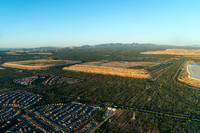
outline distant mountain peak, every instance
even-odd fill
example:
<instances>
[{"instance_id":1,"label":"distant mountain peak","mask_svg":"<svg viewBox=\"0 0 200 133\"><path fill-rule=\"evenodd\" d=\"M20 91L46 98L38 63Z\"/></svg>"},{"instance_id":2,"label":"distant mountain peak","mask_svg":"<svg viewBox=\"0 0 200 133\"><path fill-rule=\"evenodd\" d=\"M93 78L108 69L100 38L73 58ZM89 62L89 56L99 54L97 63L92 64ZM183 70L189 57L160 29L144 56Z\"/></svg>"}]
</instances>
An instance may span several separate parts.
<instances>
[{"instance_id":1,"label":"distant mountain peak","mask_svg":"<svg viewBox=\"0 0 200 133\"><path fill-rule=\"evenodd\" d=\"M131 47L142 46L140 47L146 46L144 47L149 46L156 46L156 44L144 43L146 44L134 43L126 43L128 44L120 43L109 43L105 44L101 44L93 46L95 47Z\"/></svg>"}]
</instances>

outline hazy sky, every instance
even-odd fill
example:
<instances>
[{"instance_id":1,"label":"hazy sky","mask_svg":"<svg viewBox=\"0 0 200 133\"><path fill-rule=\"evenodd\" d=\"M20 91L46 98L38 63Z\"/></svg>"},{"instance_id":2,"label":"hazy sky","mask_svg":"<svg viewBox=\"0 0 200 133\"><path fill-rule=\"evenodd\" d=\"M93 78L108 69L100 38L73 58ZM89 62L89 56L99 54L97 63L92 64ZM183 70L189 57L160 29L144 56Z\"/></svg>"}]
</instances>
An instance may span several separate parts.
<instances>
[{"instance_id":1,"label":"hazy sky","mask_svg":"<svg viewBox=\"0 0 200 133\"><path fill-rule=\"evenodd\" d=\"M200 44L200 0L0 0L0 47L29 47L52 46L68 46L94 44L115 42L130 43L134 42L143 43L149 43L179 45Z\"/></svg>"}]
</instances>

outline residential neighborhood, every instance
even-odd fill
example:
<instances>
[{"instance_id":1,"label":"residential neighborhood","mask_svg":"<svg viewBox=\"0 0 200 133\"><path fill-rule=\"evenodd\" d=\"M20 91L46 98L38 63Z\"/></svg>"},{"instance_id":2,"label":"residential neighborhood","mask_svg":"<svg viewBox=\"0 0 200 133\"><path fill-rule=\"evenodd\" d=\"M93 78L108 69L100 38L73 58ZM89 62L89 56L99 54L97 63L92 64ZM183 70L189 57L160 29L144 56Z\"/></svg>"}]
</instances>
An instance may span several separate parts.
<instances>
[{"instance_id":1,"label":"residential neighborhood","mask_svg":"<svg viewBox=\"0 0 200 133\"><path fill-rule=\"evenodd\" d=\"M98 111L102 109L101 108L85 104L77 103L68 103L66 104L60 103L58 104L46 105L42 107L37 108L32 111L35 116L40 119L42 119L43 122L46 123L52 127L57 131L66 132L73 130L80 126L80 125L88 120Z\"/></svg>"},{"instance_id":2,"label":"residential neighborhood","mask_svg":"<svg viewBox=\"0 0 200 133\"><path fill-rule=\"evenodd\" d=\"M28 108L34 105L41 101L42 97L40 95L22 91L10 91L12 92L5 93L0 95L0 106L1 104L0 113L0 131L9 133L18 132L36 132L34 133L41 132L69 132L73 131L82 125L82 124L87 123L87 125L80 131L85 132L89 131L99 124L95 119L90 120L94 115L98 111L102 110L102 107L91 105L79 103L80 102L60 103L51 104L35 107L37 108L30 109ZM18 119L13 122L14 117Z\"/></svg>"},{"instance_id":3,"label":"residential neighborhood","mask_svg":"<svg viewBox=\"0 0 200 133\"><path fill-rule=\"evenodd\" d=\"M14 91L16 92L12 92L1 94L0 97L0 105L7 106L16 107L23 108L27 108L35 104L41 100L43 98L39 95L36 95L31 93L18 91Z\"/></svg>"},{"instance_id":4,"label":"residential neighborhood","mask_svg":"<svg viewBox=\"0 0 200 133\"><path fill-rule=\"evenodd\" d=\"M6 108L1 108L0 111L0 122L2 122L6 121L10 119L12 119L20 114L21 110L20 112L20 109L15 108L11 107L4 107Z\"/></svg>"},{"instance_id":5,"label":"residential neighborhood","mask_svg":"<svg viewBox=\"0 0 200 133\"><path fill-rule=\"evenodd\" d=\"M14 83L20 85L28 86L29 85L36 85L40 84L49 85L66 84L74 84L82 81L78 79L68 78L70 77L65 77L54 75L49 75L41 73L36 73L34 76L22 78L23 79L17 79L13 80Z\"/></svg>"}]
</instances>

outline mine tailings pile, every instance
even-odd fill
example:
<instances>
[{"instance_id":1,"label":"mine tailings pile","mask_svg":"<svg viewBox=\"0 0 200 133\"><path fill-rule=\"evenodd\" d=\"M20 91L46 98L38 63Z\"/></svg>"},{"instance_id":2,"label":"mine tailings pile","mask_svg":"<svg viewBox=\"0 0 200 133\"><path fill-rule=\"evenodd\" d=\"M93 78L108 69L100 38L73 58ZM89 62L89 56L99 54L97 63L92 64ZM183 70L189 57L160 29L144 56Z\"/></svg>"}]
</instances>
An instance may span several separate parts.
<instances>
[{"instance_id":1,"label":"mine tailings pile","mask_svg":"<svg viewBox=\"0 0 200 133\"><path fill-rule=\"evenodd\" d=\"M63 70L68 70L80 72L92 73L101 74L110 75L114 75L126 77L139 78L151 78L151 77L147 70L141 69L142 70L128 69L118 68L110 67L94 66L78 65L75 65L71 66L63 68Z\"/></svg>"}]
</instances>

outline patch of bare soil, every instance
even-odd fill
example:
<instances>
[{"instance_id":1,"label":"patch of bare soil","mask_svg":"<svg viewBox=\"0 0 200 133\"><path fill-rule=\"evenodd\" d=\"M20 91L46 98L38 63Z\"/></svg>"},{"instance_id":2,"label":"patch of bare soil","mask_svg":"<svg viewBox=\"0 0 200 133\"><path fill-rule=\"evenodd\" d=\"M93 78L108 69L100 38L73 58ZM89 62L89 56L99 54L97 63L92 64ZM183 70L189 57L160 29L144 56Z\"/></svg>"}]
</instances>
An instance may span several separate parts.
<instances>
[{"instance_id":1,"label":"patch of bare soil","mask_svg":"<svg viewBox=\"0 0 200 133\"><path fill-rule=\"evenodd\" d=\"M60 66L67 65L71 63L77 63L81 61L77 61L61 60L26 60L28 61L24 61L10 62L5 63L1 66L8 67L17 68L21 69L34 70L45 70L51 67L55 67Z\"/></svg>"},{"instance_id":2,"label":"patch of bare soil","mask_svg":"<svg viewBox=\"0 0 200 133\"><path fill-rule=\"evenodd\" d=\"M96 66L80 65L75 65L71 66L63 68L63 70L68 70L80 72L92 73L108 75L114 75L126 77L139 78L151 78L151 77L147 70L142 70L144 69L139 70L131 69L115 68L108 67Z\"/></svg>"},{"instance_id":3,"label":"patch of bare soil","mask_svg":"<svg viewBox=\"0 0 200 133\"><path fill-rule=\"evenodd\" d=\"M104 61L99 61L97 62L89 62L82 64L85 65L89 65L98 66L113 67L124 68L128 68L138 66L144 66L148 67L146 66L151 66L159 63L155 62L134 62L120 61L110 61L112 62Z\"/></svg>"},{"instance_id":4,"label":"patch of bare soil","mask_svg":"<svg viewBox=\"0 0 200 133\"><path fill-rule=\"evenodd\" d=\"M164 51L155 51L141 52L141 54L159 54L174 55L200 55L200 49L191 49L193 50L185 49L167 49Z\"/></svg>"}]
</instances>

